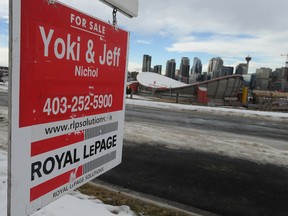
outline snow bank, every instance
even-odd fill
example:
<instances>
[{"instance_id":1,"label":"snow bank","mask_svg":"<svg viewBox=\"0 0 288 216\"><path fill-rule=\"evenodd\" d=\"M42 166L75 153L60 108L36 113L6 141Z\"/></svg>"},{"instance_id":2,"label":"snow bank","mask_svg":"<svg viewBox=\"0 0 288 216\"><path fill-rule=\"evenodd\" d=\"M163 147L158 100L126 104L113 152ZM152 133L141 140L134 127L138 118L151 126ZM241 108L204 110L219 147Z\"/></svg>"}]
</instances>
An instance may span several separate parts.
<instances>
[{"instance_id":1,"label":"snow bank","mask_svg":"<svg viewBox=\"0 0 288 216\"><path fill-rule=\"evenodd\" d=\"M130 207L126 206L122 206L118 207L104 204L99 200L83 194L77 191L72 191L71 193L62 197L58 200L45 207L39 211L33 214L33 216L52 216L56 215L67 216L77 216L81 215L86 216L93 216L97 215L102 216L116 216L114 215L123 216L128 216L135 215L130 209Z\"/></svg>"}]
</instances>

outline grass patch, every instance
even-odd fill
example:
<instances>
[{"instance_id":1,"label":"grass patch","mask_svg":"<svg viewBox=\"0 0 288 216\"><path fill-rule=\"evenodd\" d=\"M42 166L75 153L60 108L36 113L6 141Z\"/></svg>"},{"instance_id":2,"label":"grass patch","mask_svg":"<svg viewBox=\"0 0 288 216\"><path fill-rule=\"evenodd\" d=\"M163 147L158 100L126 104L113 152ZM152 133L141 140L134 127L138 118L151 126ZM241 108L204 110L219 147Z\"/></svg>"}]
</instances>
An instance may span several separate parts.
<instances>
[{"instance_id":1,"label":"grass patch","mask_svg":"<svg viewBox=\"0 0 288 216\"><path fill-rule=\"evenodd\" d=\"M86 184L77 189L81 192L87 195L93 196L102 201L103 203L115 206L119 206L126 205L130 207L133 212L137 215L142 216L188 216L188 214L167 208L161 207L141 200L136 198L131 197L121 193L122 192L117 192L111 191L101 187L97 187L96 185Z\"/></svg>"}]
</instances>

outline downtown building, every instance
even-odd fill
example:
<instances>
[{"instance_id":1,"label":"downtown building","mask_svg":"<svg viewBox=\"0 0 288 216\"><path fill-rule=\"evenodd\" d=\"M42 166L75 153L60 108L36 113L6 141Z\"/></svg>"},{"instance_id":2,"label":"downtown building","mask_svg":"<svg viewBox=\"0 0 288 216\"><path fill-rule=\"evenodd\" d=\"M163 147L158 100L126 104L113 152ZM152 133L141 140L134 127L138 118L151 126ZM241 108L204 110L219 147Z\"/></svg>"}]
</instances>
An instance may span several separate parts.
<instances>
[{"instance_id":1,"label":"downtown building","mask_svg":"<svg viewBox=\"0 0 288 216\"><path fill-rule=\"evenodd\" d=\"M203 81L202 72L202 64L201 60L197 57L195 57L193 61L193 66L192 64L191 72L189 78L189 83L195 83L193 82Z\"/></svg>"},{"instance_id":2,"label":"downtown building","mask_svg":"<svg viewBox=\"0 0 288 216\"><path fill-rule=\"evenodd\" d=\"M193 65L191 69L191 74L197 73L195 74L201 74L202 72L202 64L201 60L197 57L195 57L193 61Z\"/></svg>"},{"instance_id":3,"label":"downtown building","mask_svg":"<svg viewBox=\"0 0 288 216\"><path fill-rule=\"evenodd\" d=\"M159 74L163 73L162 72L162 65L155 65L154 68L153 72Z\"/></svg>"},{"instance_id":4,"label":"downtown building","mask_svg":"<svg viewBox=\"0 0 288 216\"><path fill-rule=\"evenodd\" d=\"M143 56L142 71L143 72L147 72L151 71L152 56L150 56L146 54L144 55Z\"/></svg>"},{"instance_id":5,"label":"downtown building","mask_svg":"<svg viewBox=\"0 0 288 216\"><path fill-rule=\"evenodd\" d=\"M287 69L288 68L285 67L281 68L277 68L272 73L272 69L268 68L261 68L256 70L256 73L252 74L251 73L250 85L250 89L253 90L262 90L266 91L267 90L284 92L288 92L288 76Z\"/></svg>"},{"instance_id":6,"label":"downtown building","mask_svg":"<svg viewBox=\"0 0 288 216\"><path fill-rule=\"evenodd\" d=\"M235 74L243 75L247 75L248 73L248 65L245 63L241 63L236 66Z\"/></svg>"},{"instance_id":7,"label":"downtown building","mask_svg":"<svg viewBox=\"0 0 288 216\"><path fill-rule=\"evenodd\" d=\"M173 79L175 79L176 66L176 62L175 59L171 59L167 61L166 64L166 71L165 76L169 77Z\"/></svg>"},{"instance_id":8,"label":"downtown building","mask_svg":"<svg viewBox=\"0 0 288 216\"><path fill-rule=\"evenodd\" d=\"M234 67L228 66L223 66L222 68L221 75L224 76L233 75L234 69Z\"/></svg>"},{"instance_id":9,"label":"downtown building","mask_svg":"<svg viewBox=\"0 0 288 216\"><path fill-rule=\"evenodd\" d=\"M272 86L271 85L272 69L268 68L259 68L261 69L256 69L256 78L255 89L258 90L270 90Z\"/></svg>"},{"instance_id":10,"label":"downtown building","mask_svg":"<svg viewBox=\"0 0 288 216\"><path fill-rule=\"evenodd\" d=\"M271 82L272 90L277 91L287 92L288 90L288 68L284 67L282 68L276 68L275 71L272 72L271 78Z\"/></svg>"},{"instance_id":11,"label":"downtown building","mask_svg":"<svg viewBox=\"0 0 288 216\"><path fill-rule=\"evenodd\" d=\"M178 78L179 80L180 81L184 83L189 83L189 79L190 63L190 59L187 57L182 57L180 65L180 77Z\"/></svg>"},{"instance_id":12,"label":"downtown building","mask_svg":"<svg viewBox=\"0 0 288 216\"><path fill-rule=\"evenodd\" d=\"M223 61L221 57L216 57L218 58L213 58L209 61L208 68L208 76L212 77L210 78L212 79L222 76Z\"/></svg>"}]
</instances>

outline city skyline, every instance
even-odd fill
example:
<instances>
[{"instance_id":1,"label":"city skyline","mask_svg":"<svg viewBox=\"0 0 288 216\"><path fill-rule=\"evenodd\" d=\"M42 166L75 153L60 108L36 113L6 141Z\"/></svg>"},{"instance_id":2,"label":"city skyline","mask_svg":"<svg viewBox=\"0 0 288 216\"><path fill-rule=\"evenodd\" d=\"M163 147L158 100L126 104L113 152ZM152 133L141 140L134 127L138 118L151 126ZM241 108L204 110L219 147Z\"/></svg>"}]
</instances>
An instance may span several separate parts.
<instances>
[{"instance_id":1,"label":"city skyline","mask_svg":"<svg viewBox=\"0 0 288 216\"><path fill-rule=\"evenodd\" d=\"M257 68L266 67L270 68L274 70L285 66L286 56L288 49L288 45L286 41L288 34L286 27L288 23L288 17L285 15L288 4L287 0L276 0L272 2L257 0L252 1L248 0L232 1L228 0L214 1L208 3L204 1L188 0L181 0L176 2L171 0L165 1L165 5L162 0L139 0L139 16L135 18L130 19L117 12L117 19L119 27L130 31L129 62L128 71L141 71L143 54L147 54L153 56L151 68L155 65L162 65L162 74L165 73L166 63L168 59L175 59L176 63L176 69L180 67L182 57L187 57L191 60L195 57L201 58L203 71L207 70L210 58L219 56L223 59L225 66L233 66L234 68L241 63L246 63L245 57L249 55L253 58L249 65L249 73L255 73ZM107 22L112 20L112 9L108 7L99 1L90 1L64 0L62 2ZM8 66L8 0L1 0L0 13L0 65L4 66Z\"/></svg>"},{"instance_id":2,"label":"city skyline","mask_svg":"<svg viewBox=\"0 0 288 216\"><path fill-rule=\"evenodd\" d=\"M247 75L251 75L256 73L258 69L266 68L271 70L271 72L274 71L285 68L285 67L277 68L273 71L271 68L263 67L256 68L256 72L248 74L249 64L252 58L251 56L245 56L245 64L244 61L235 66L228 66L224 65L224 60L220 57L214 57L210 59L207 70L203 69L202 71L202 62L200 58L196 57L193 58L193 64L191 59L192 66L190 63L190 57L182 57L178 67L175 59L171 59L167 60L165 69L164 73L160 73L161 74L170 77L171 73L169 72L170 68L169 64L173 61L173 67L176 72L178 70L180 75L186 77L195 73L202 73L202 72L214 74L212 78L216 78L222 76L230 75L234 74ZM144 53L143 57L142 68L142 72L154 72L159 73L158 67L162 68L162 65L155 65L153 66L152 62L153 56ZM183 72L183 65L188 68L185 69L186 72ZM287 66L288 62L286 62L286 68L288 68ZM132 72L140 72L138 71L129 71ZM156 69L158 71L155 71L155 67Z\"/></svg>"},{"instance_id":3,"label":"city skyline","mask_svg":"<svg viewBox=\"0 0 288 216\"><path fill-rule=\"evenodd\" d=\"M226 89L228 85L226 80L233 79L240 76L244 86L252 90L277 91L281 91L288 92L288 87L287 83L288 79L288 67L277 68L276 70L272 71L272 69L263 67L256 69L256 72L252 74L248 74L249 64L252 58L251 56L245 57L246 63L241 63L237 65L234 72L234 67L229 66L225 66L223 61L221 57L218 57L210 59L207 71L202 72L202 64L200 59L196 57L194 58L192 67L190 71L190 59L187 57L182 57L179 69L176 69L176 64L175 59L171 59L167 61L165 74L159 75L154 78L164 81L161 77L165 77L165 76L178 81L178 83L193 84L197 83L201 86L201 82L211 80L209 81L215 80L212 82L219 82L216 87L219 87L220 83L224 84ZM153 73L159 74L159 70L155 70L160 65L154 66L154 69L151 66L151 62L152 56L145 54L143 57L143 69L142 74L147 73L146 79L149 75L152 80L153 80ZM141 80L142 79L138 80L141 86ZM137 74L140 72L132 72ZM137 76L134 76L135 81ZM168 84L168 79L165 80ZM232 76L233 74L238 76Z\"/></svg>"}]
</instances>

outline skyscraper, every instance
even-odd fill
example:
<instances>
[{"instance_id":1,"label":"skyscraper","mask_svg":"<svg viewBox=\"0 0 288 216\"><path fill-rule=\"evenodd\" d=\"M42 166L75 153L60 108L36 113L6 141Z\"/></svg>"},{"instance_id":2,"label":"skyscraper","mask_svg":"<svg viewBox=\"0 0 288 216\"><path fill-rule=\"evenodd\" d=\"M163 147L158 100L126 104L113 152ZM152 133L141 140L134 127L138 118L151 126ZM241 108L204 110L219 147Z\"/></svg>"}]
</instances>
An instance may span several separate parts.
<instances>
[{"instance_id":1,"label":"skyscraper","mask_svg":"<svg viewBox=\"0 0 288 216\"><path fill-rule=\"evenodd\" d=\"M155 65L154 68L154 73L156 73L161 74L162 70L162 65Z\"/></svg>"},{"instance_id":2,"label":"skyscraper","mask_svg":"<svg viewBox=\"0 0 288 216\"><path fill-rule=\"evenodd\" d=\"M190 61L188 57L182 57L181 61L180 68L181 81L187 83L189 82L189 75L190 65Z\"/></svg>"},{"instance_id":3,"label":"skyscraper","mask_svg":"<svg viewBox=\"0 0 288 216\"><path fill-rule=\"evenodd\" d=\"M226 76L234 74L233 73L234 67L226 66L224 66L222 67L221 76Z\"/></svg>"},{"instance_id":4,"label":"skyscraper","mask_svg":"<svg viewBox=\"0 0 288 216\"><path fill-rule=\"evenodd\" d=\"M245 63L240 63L240 64L236 66L236 69L235 74L239 74L242 75L247 74L247 64Z\"/></svg>"},{"instance_id":5,"label":"skyscraper","mask_svg":"<svg viewBox=\"0 0 288 216\"><path fill-rule=\"evenodd\" d=\"M267 90L271 87L270 78L272 73L272 69L268 68L259 68L261 69L256 69L256 89L263 90Z\"/></svg>"},{"instance_id":6,"label":"skyscraper","mask_svg":"<svg viewBox=\"0 0 288 216\"><path fill-rule=\"evenodd\" d=\"M151 68L152 56L150 56L146 54L144 55L143 56L143 61L142 68L142 72L147 72L151 71Z\"/></svg>"},{"instance_id":7,"label":"skyscraper","mask_svg":"<svg viewBox=\"0 0 288 216\"><path fill-rule=\"evenodd\" d=\"M216 57L218 58L212 58L209 62L208 69L208 73L210 73L212 78L216 78L221 76L222 69L223 65L223 61L221 57Z\"/></svg>"},{"instance_id":8,"label":"skyscraper","mask_svg":"<svg viewBox=\"0 0 288 216\"><path fill-rule=\"evenodd\" d=\"M197 57L195 57L193 61L193 66L192 64L191 72L189 77L189 81L190 85L192 83L198 82L196 81L201 81L202 65L201 60Z\"/></svg>"},{"instance_id":9,"label":"skyscraper","mask_svg":"<svg viewBox=\"0 0 288 216\"><path fill-rule=\"evenodd\" d=\"M196 74L201 74L202 72L202 65L201 60L197 57L195 57L193 61L193 65L191 69L191 74L198 73Z\"/></svg>"},{"instance_id":10,"label":"skyscraper","mask_svg":"<svg viewBox=\"0 0 288 216\"><path fill-rule=\"evenodd\" d=\"M166 74L165 74L166 76L174 79L175 77L176 66L176 62L175 59L170 59L172 60L168 60L166 64Z\"/></svg>"}]
</instances>

